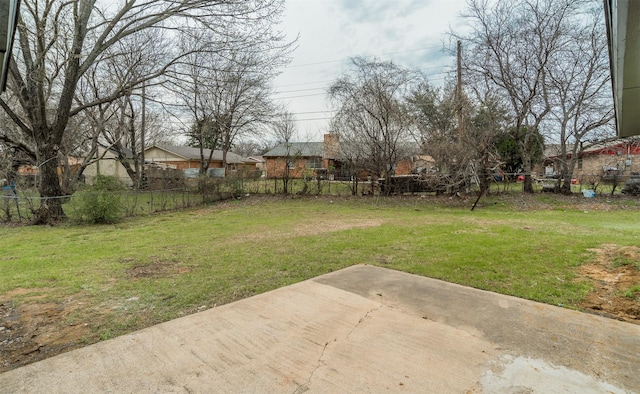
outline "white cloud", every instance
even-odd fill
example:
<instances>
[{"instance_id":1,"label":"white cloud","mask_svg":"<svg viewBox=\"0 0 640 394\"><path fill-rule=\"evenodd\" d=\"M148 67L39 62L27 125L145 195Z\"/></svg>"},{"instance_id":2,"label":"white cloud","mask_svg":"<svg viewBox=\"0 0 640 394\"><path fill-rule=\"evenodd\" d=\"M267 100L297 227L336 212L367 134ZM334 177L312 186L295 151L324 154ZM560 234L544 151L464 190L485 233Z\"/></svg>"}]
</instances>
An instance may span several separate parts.
<instances>
[{"instance_id":1,"label":"white cloud","mask_svg":"<svg viewBox=\"0 0 640 394\"><path fill-rule=\"evenodd\" d=\"M320 141L323 133L328 131L329 120L302 120L330 117L330 112L318 113L330 109L330 104L324 94L325 90L336 77L347 70L349 65L348 59L355 56L366 56L393 61L408 67L422 69L436 81L443 79L442 70L453 67L453 59L445 49L453 48L446 34L450 27L461 23L455 19L465 6L465 0L287 0L283 28L290 38L300 35L298 49L294 52L292 63L275 82L276 90L282 92L274 96L288 105L289 110L297 115L301 138Z\"/></svg>"}]
</instances>

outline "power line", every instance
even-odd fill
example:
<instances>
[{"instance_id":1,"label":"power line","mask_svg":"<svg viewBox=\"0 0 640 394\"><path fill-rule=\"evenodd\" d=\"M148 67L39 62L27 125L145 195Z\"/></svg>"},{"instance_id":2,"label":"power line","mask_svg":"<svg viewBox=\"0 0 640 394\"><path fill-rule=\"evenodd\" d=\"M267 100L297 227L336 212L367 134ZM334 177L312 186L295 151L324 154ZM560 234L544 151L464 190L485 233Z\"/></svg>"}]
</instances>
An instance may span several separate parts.
<instances>
[{"instance_id":1,"label":"power line","mask_svg":"<svg viewBox=\"0 0 640 394\"><path fill-rule=\"evenodd\" d=\"M294 119L294 121L313 121L326 120L330 120L333 118L327 117L323 118L317 118L299 119Z\"/></svg>"},{"instance_id":2,"label":"power line","mask_svg":"<svg viewBox=\"0 0 640 394\"><path fill-rule=\"evenodd\" d=\"M274 94L288 93L306 91L319 90L323 90L326 88L324 87L320 87L318 88L300 89L284 91L274 92Z\"/></svg>"},{"instance_id":3,"label":"power line","mask_svg":"<svg viewBox=\"0 0 640 394\"><path fill-rule=\"evenodd\" d=\"M319 83L334 82L335 79L331 80L328 80L312 82L303 83L291 84L276 86L276 88L279 88L293 86L299 86L315 84ZM311 91L316 90L325 89L325 87L319 87L317 88L299 89L284 91L275 92L272 94L288 93L292 92ZM425 74L427 77L454 73L456 70L445 70L443 71ZM437 66L429 67L421 69L423 71L432 69L449 67L445 65L440 65L442 66ZM436 77L432 79L437 79Z\"/></svg>"},{"instance_id":4,"label":"power line","mask_svg":"<svg viewBox=\"0 0 640 394\"><path fill-rule=\"evenodd\" d=\"M333 80L327 80L311 82L301 83L291 84L283 85L277 86L281 88L284 87L296 86L309 85L319 83L333 82L335 80L331 79Z\"/></svg>"},{"instance_id":5,"label":"power line","mask_svg":"<svg viewBox=\"0 0 640 394\"><path fill-rule=\"evenodd\" d=\"M329 112L333 112L336 110L326 110L324 111L316 111L304 112L300 112L292 113L293 115L310 114L325 113Z\"/></svg>"},{"instance_id":6,"label":"power line","mask_svg":"<svg viewBox=\"0 0 640 394\"><path fill-rule=\"evenodd\" d=\"M286 99L298 98L305 97L320 96L324 96L327 94L325 93L321 93L317 94L301 95L296 96L282 97L274 97L273 99L279 100Z\"/></svg>"},{"instance_id":7,"label":"power line","mask_svg":"<svg viewBox=\"0 0 640 394\"><path fill-rule=\"evenodd\" d=\"M347 61L352 59L354 57L349 57L345 58L318 62L309 63L297 64L287 66L287 68L294 68L310 66L317 65L325 64L342 62ZM428 47L409 50L392 52L388 53L368 55L363 57L387 56L399 54L415 52L427 50L443 48L440 46L435 46L433 47Z\"/></svg>"},{"instance_id":8,"label":"power line","mask_svg":"<svg viewBox=\"0 0 640 394\"><path fill-rule=\"evenodd\" d=\"M326 93L309 94L305 95L301 95L282 97L272 97L272 99L277 100L283 100L299 98L311 97L320 96L325 96L329 95L325 92ZM430 75L442 75L435 78L430 78L431 81L438 80L444 80L447 76L443 74L449 74L455 71L446 71L448 72L444 72ZM299 91L305 91L305 89L303 89ZM277 95L281 92L277 93L273 93ZM318 90L316 89L308 89L311 90Z\"/></svg>"}]
</instances>

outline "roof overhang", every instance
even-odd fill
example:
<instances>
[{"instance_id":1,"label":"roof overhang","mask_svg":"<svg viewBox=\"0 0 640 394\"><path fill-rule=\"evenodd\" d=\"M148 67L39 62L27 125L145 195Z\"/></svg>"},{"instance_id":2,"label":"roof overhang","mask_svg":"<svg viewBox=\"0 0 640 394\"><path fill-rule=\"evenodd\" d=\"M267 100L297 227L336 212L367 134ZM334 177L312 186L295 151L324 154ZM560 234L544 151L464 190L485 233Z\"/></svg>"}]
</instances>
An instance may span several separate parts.
<instances>
[{"instance_id":1,"label":"roof overhang","mask_svg":"<svg viewBox=\"0 0 640 394\"><path fill-rule=\"evenodd\" d=\"M20 4L20 0L0 0L0 85L0 92L5 90L11 55L18 17L18 12Z\"/></svg>"},{"instance_id":2,"label":"roof overhang","mask_svg":"<svg viewBox=\"0 0 640 394\"><path fill-rule=\"evenodd\" d=\"M146 147L145 152L149 151L154 148L160 150L178 157L179 158L183 159L188 161L193 159L189 157L182 154L177 153L170 148L172 147L162 145L154 144L154 145Z\"/></svg>"},{"instance_id":3,"label":"roof overhang","mask_svg":"<svg viewBox=\"0 0 640 394\"><path fill-rule=\"evenodd\" d=\"M640 1L634 0L604 0L605 12L609 49L614 101L616 116L617 133L619 137L627 137L640 134Z\"/></svg>"}]
</instances>

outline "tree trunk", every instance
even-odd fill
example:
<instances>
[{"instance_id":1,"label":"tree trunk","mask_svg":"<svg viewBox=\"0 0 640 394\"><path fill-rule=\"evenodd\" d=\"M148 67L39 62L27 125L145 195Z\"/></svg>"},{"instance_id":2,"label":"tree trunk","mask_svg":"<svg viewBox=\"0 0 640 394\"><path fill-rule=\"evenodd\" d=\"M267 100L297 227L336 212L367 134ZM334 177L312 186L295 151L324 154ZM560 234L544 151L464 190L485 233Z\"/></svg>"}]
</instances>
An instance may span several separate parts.
<instances>
[{"instance_id":1,"label":"tree trunk","mask_svg":"<svg viewBox=\"0 0 640 394\"><path fill-rule=\"evenodd\" d=\"M230 138L232 125L228 124L225 127L225 131L221 148L222 152L222 164L224 171L224 177L226 178L228 175L228 171L227 154L231 147L231 142Z\"/></svg>"},{"instance_id":2,"label":"tree trunk","mask_svg":"<svg viewBox=\"0 0 640 394\"><path fill-rule=\"evenodd\" d=\"M523 164L524 177L523 190L526 193L534 193L533 187L532 176L532 161L530 153L525 150L521 152Z\"/></svg>"},{"instance_id":3,"label":"tree trunk","mask_svg":"<svg viewBox=\"0 0 640 394\"><path fill-rule=\"evenodd\" d=\"M62 221L66 218L62 208L63 198L63 194L57 171L58 167L57 150L51 145L47 144L39 147L38 155L42 162L39 166L40 183L39 188L41 203L32 223L36 225L45 225L58 223Z\"/></svg>"},{"instance_id":4,"label":"tree trunk","mask_svg":"<svg viewBox=\"0 0 640 394\"><path fill-rule=\"evenodd\" d=\"M478 203L482 197L488 194L491 182L491 179L488 172L485 164L486 160L482 160L482 164L476 173L477 178L480 190L477 198L472 206L471 211L474 211Z\"/></svg>"},{"instance_id":5,"label":"tree trunk","mask_svg":"<svg viewBox=\"0 0 640 394\"><path fill-rule=\"evenodd\" d=\"M140 186L139 182L138 184L139 178L139 168L140 168L137 162L135 163L136 169L132 168L130 164L130 163L126 157L120 155L119 154L117 159L120 164L124 167L127 173L127 174L131 180L133 185Z\"/></svg>"},{"instance_id":6,"label":"tree trunk","mask_svg":"<svg viewBox=\"0 0 640 394\"><path fill-rule=\"evenodd\" d=\"M577 161L577 153L578 155L577 149L574 148L572 154L571 152L572 157L569 162L565 162L565 166L563 176L563 182L560 191L563 194L568 195L572 194L571 187L571 183Z\"/></svg>"},{"instance_id":7,"label":"tree trunk","mask_svg":"<svg viewBox=\"0 0 640 394\"><path fill-rule=\"evenodd\" d=\"M282 180L283 182L283 192L285 195L288 194L288 190L289 172L289 167L288 160L285 160L284 166L284 170L282 174L283 176Z\"/></svg>"},{"instance_id":8,"label":"tree trunk","mask_svg":"<svg viewBox=\"0 0 640 394\"><path fill-rule=\"evenodd\" d=\"M570 195L572 194L571 189L571 174L566 173L563 177L562 182L561 189L560 187L560 192L565 195Z\"/></svg>"},{"instance_id":9,"label":"tree trunk","mask_svg":"<svg viewBox=\"0 0 640 394\"><path fill-rule=\"evenodd\" d=\"M573 169L569 170L570 165L566 161L566 159L561 162L560 167L560 177L559 182L562 182L558 186L558 192L559 192L565 195L571 195L571 186L572 170ZM566 153L562 156L566 158Z\"/></svg>"},{"instance_id":10,"label":"tree trunk","mask_svg":"<svg viewBox=\"0 0 640 394\"><path fill-rule=\"evenodd\" d=\"M225 178L229 175L228 174L227 153L228 149L225 144L222 149L222 164L224 171L224 176Z\"/></svg>"},{"instance_id":11,"label":"tree trunk","mask_svg":"<svg viewBox=\"0 0 640 394\"><path fill-rule=\"evenodd\" d=\"M488 195L491 186L492 176L487 169L486 165L484 160L482 167L478 170L478 178L480 190L481 195Z\"/></svg>"}]
</instances>

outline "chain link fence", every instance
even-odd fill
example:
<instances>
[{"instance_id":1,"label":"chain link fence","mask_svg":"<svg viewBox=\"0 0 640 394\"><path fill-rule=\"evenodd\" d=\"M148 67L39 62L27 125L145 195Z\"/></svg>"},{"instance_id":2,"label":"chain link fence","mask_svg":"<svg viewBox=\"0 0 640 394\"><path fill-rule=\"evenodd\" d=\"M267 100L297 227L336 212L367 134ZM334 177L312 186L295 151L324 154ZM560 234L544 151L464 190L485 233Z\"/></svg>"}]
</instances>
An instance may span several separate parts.
<instances>
[{"instance_id":1,"label":"chain link fence","mask_svg":"<svg viewBox=\"0 0 640 394\"><path fill-rule=\"evenodd\" d=\"M155 185L163 188L156 190L145 190L129 189L110 193L115 194L119 205L118 214L122 217L130 217L166 211L179 210L207 205L219 201L249 194L281 194L285 193L283 180L278 178L244 177L231 177L218 179L203 177L182 180L180 185L171 184ZM356 195L372 195L381 193L377 182L366 180L332 180L315 178L289 179L286 194L343 196ZM32 222L41 204L48 199L40 197L36 189L23 185L16 188L3 187L0 197L0 224L22 223ZM619 193L625 182L619 182L616 188L595 175L591 177L582 177L572 187L572 192L581 193L583 189L595 189L596 194L609 194L614 191ZM81 200L94 193L106 193L102 191L95 191L89 186L68 196L54 197L63 200L63 211L72 220L81 216ZM522 187L518 174L508 177L503 174L497 174L491 186L491 192L518 192ZM438 192L434 189L420 190L407 186L406 190L398 184L397 194L408 194ZM544 183L534 183L534 191L544 191ZM598 179L600 184L594 183L590 179Z\"/></svg>"},{"instance_id":2,"label":"chain link fence","mask_svg":"<svg viewBox=\"0 0 640 394\"><path fill-rule=\"evenodd\" d=\"M129 190L118 192L108 192L111 198L118 203L119 217L130 217L168 211L186 209L209 204L233 197L233 194L222 190L218 187L211 187L205 190L186 188L155 190ZM53 198L41 198L35 190L19 190L15 193L5 190L0 198L0 223L29 223L34 219L38 210L43 202ZM87 189L67 196L55 197L62 200L65 215L72 220L81 218L82 199L99 195L103 196L106 192L102 191L98 192Z\"/></svg>"}]
</instances>

